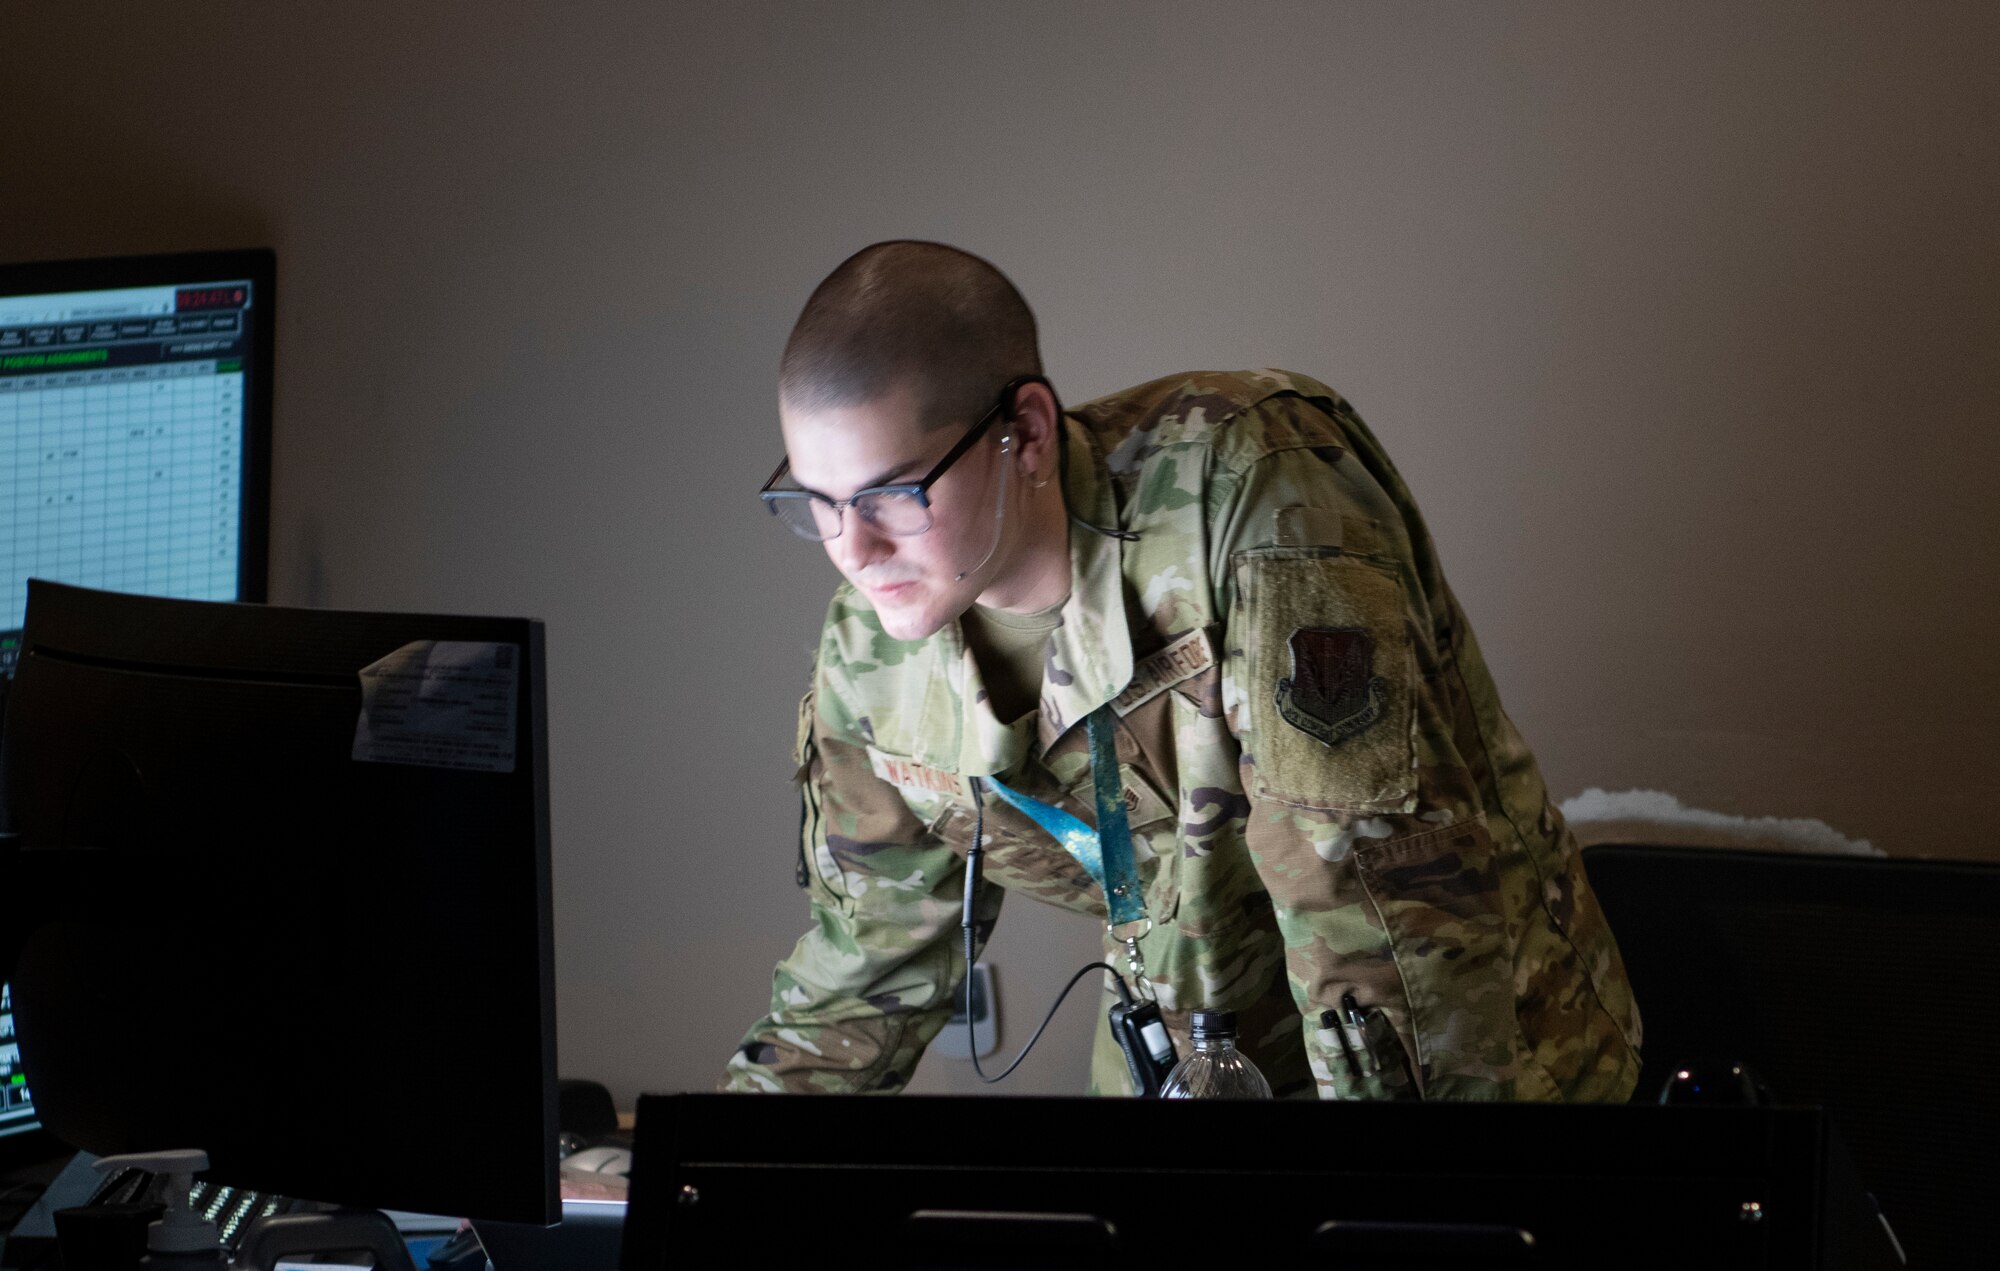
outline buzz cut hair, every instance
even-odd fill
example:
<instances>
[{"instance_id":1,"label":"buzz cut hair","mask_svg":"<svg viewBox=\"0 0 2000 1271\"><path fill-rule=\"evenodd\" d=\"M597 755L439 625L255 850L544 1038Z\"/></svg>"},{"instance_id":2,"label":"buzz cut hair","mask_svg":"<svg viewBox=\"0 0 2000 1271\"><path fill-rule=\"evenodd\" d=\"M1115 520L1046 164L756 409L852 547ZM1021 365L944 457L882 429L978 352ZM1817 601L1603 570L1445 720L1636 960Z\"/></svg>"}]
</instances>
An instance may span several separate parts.
<instances>
[{"instance_id":1,"label":"buzz cut hair","mask_svg":"<svg viewBox=\"0 0 2000 1271\"><path fill-rule=\"evenodd\" d=\"M868 246L838 265L811 294L787 341L779 366L779 396L792 408L806 411L866 405L906 385L914 394L927 428L967 425L989 410L1000 390L1015 377L1042 374L1034 316L1019 291L994 265L965 251L932 241L894 240Z\"/></svg>"}]
</instances>

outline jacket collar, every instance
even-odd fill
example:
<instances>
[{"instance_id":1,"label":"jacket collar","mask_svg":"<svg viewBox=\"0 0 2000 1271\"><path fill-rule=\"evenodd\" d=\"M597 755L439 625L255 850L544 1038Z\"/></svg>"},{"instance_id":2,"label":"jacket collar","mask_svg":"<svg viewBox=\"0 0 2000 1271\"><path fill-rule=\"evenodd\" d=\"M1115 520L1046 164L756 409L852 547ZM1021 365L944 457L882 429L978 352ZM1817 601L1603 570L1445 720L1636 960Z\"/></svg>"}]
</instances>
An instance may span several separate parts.
<instances>
[{"instance_id":1,"label":"jacket collar","mask_svg":"<svg viewBox=\"0 0 2000 1271\"><path fill-rule=\"evenodd\" d=\"M999 722L985 697L978 669L956 620L933 636L934 671L919 718L938 727L924 728L915 739L920 760L965 776L999 775L1017 766L1032 748L1039 755L1094 710L1112 700L1131 679L1133 663L1123 586L1122 541L1076 524L1117 525L1118 510L1109 478L1082 425L1065 417L1065 491L1073 519L1069 527L1072 584L1059 627L1052 633L1038 712L1010 725Z\"/></svg>"}]
</instances>

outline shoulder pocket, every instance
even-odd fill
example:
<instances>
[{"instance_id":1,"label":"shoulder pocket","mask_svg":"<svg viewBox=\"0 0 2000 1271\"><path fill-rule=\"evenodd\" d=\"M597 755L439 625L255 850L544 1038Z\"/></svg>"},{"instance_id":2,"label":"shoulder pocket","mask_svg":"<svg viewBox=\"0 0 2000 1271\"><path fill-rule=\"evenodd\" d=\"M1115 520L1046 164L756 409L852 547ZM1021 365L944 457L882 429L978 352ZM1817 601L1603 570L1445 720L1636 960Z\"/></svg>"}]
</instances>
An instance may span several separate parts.
<instances>
[{"instance_id":1,"label":"shoulder pocket","mask_svg":"<svg viewBox=\"0 0 2000 1271\"><path fill-rule=\"evenodd\" d=\"M1357 556L1317 547L1271 547L1242 551L1234 557L1236 608L1230 620L1230 657L1248 708L1245 754L1252 766L1252 794L1297 806L1373 813L1413 811L1416 785L1413 730L1416 678L1402 586L1393 574Z\"/></svg>"}]
</instances>

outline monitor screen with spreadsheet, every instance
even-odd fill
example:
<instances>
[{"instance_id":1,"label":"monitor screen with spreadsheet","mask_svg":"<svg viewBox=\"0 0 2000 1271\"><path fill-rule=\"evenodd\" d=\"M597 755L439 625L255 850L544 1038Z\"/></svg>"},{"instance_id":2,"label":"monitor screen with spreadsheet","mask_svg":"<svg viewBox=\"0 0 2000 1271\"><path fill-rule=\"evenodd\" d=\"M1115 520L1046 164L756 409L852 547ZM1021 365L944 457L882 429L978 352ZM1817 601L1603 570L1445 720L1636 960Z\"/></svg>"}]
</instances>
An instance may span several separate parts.
<instances>
[{"instance_id":1,"label":"monitor screen with spreadsheet","mask_svg":"<svg viewBox=\"0 0 2000 1271\"><path fill-rule=\"evenodd\" d=\"M26 579L36 577L106 590L191 599L262 601L265 596L274 263L270 251L256 250L0 266L0 676L10 675L19 647Z\"/></svg>"},{"instance_id":2,"label":"monitor screen with spreadsheet","mask_svg":"<svg viewBox=\"0 0 2000 1271\"><path fill-rule=\"evenodd\" d=\"M162 597L255 601L265 600L275 266L270 250L248 250L0 265L0 703L20 652L29 577ZM11 1002L6 996L5 939L0 937L0 1164L55 1149L40 1132L13 1038Z\"/></svg>"}]
</instances>

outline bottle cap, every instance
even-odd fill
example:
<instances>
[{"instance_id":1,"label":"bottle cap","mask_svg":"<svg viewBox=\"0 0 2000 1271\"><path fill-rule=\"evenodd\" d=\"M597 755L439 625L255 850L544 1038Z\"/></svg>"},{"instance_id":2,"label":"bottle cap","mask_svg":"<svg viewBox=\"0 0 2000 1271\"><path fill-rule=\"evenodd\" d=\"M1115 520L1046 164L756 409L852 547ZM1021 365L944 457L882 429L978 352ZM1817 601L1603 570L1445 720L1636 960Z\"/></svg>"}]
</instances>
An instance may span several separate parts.
<instances>
[{"instance_id":1,"label":"bottle cap","mask_svg":"<svg viewBox=\"0 0 2000 1271\"><path fill-rule=\"evenodd\" d=\"M1190 1019L1192 1036L1196 1039L1211 1039L1234 1038L1237 1034L1237 1020L1235 1011L1216 1009L1203 1009L1192 1012Z\"/></svg>"}]
</instances>

